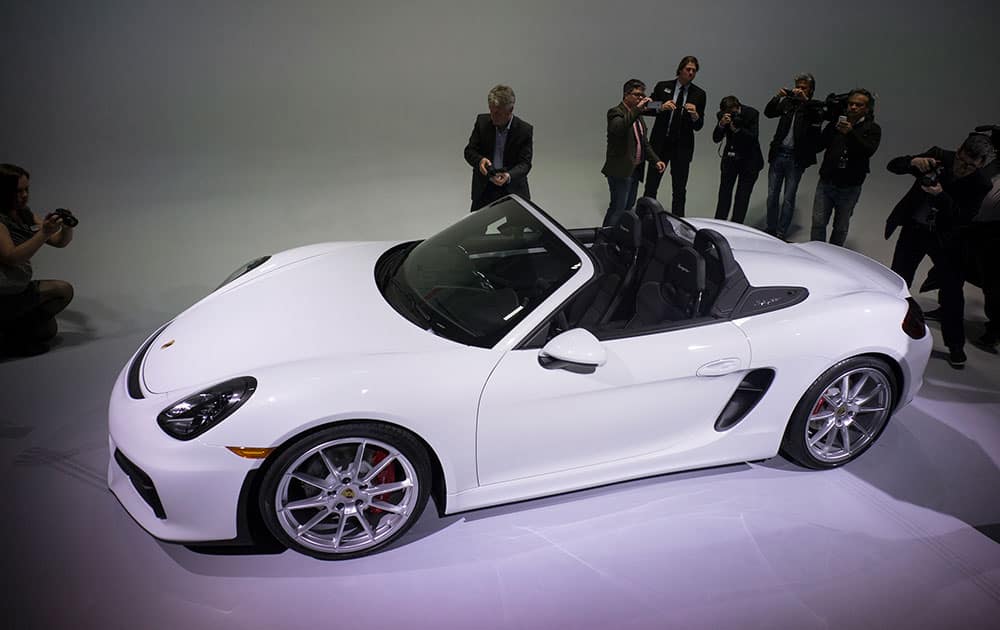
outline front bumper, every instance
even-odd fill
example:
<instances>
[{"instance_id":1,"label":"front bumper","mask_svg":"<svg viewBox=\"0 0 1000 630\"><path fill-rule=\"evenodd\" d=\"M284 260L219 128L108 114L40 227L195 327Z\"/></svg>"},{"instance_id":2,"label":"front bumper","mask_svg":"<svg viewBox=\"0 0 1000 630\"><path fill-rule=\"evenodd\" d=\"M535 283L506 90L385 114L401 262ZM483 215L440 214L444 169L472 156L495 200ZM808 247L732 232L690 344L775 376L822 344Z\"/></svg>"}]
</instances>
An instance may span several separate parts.
<instances>
[{"instance_id":1,"label":"front bumper","mask_svg":"<svg viewBox=\"0 0 1000 630\"><path fill-rule=\"evenodd\" d=\"M109 404L109 445L108 486L130 515L153 536L166 541L181 542L223 541L237 538L239 531L239 507L241 491L248 474L262 462L241 458L222 446L205 444L199 440L179 441L165 434L156 423L156 415L175 399L163 395L148 395L142 400L131 399L126 391L124 370L117 380Z\"/></svg>"}]
</instances>

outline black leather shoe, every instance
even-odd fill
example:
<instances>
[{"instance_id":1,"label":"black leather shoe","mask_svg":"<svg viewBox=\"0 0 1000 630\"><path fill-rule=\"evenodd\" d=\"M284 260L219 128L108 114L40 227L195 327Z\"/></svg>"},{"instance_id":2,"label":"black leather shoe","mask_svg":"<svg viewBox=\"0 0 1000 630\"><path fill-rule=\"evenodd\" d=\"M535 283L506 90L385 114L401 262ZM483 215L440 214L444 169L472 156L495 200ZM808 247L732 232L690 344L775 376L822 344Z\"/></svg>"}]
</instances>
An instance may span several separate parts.
<instances>
[{"instance_id":1,"label":"black leather shoe","mask_svg":"<svg viewBox=\"0 0 1000 630\"><path fill-rule=\"evenodd\" d=\"M962 348L949 348L948 364L955 369L963 369L967 360L967 357Z\"/></svg>"},{"instance_id":2,"label":"black leather shoe","mask_svg":"<svg viewBox=\"0 0 1000 630\"><path fill-rule=\"evenodd\" d=\"M972 344L983 351L993 354L1000 354L998 351L998 344L1000 344L1000 339L992 333L988 332L980 337L971 341Z\"/></svg>"}]
</instances>

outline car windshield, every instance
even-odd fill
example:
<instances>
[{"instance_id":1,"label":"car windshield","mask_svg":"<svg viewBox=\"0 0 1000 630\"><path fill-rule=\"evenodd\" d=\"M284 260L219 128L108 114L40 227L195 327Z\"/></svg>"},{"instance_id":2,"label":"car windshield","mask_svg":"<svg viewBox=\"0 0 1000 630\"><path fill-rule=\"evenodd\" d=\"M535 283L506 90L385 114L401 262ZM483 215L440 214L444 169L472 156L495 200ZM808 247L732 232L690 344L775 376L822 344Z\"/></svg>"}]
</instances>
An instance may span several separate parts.
<instances>
[{"instance_id":1,"label":"car windshield","mask_svg":"<svg viewBox=\"0 0 1000 630\"><path fill-rule=\"evenodd\" d=\"M394 307L413 321L457 342L480 347L492 347L521 320L571 277L580 268L581 260L565 243L516 200L509 199L473 213L445 230L409 249L401 264L387 260L384 264L398 266L382 287L385 297ZM391 249L383 259L398 259Z\"/></svg>"}]
</instances>

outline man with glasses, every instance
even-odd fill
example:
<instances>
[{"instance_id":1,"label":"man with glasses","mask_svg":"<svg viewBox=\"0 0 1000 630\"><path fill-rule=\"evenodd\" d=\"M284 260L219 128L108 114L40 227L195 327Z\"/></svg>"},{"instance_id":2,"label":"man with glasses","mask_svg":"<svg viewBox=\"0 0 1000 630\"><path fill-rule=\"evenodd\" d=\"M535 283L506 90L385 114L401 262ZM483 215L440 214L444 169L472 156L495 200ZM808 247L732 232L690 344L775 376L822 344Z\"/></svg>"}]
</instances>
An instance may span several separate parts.
<instances>
[{"instance_id":1,"label":"man with glasses","mask_svg":"<svg viewBox=\"0 0 1000 630\"><path fill-rule=\"evenodd\" d=\"M639 182L643 180L643 163L650 162L652 171L662 174L666 167L652 148L646 136L646 128L642 118L642 111L650 101L645 92L645 84L637 79L631 79L624 83L622 102L607 111L607 138L606 159L601 172L607 177L610 194L610 202L602 225L613 225L617 220L618 215L634 206Z\"/></svg>"},{"instance_id":2,"label":"man with glasses","mask_svg":"<svg viewBox=\"0 0 1000 630\"><path fill-rule=\"evenodd\" d=\"M514 91L507 85L496 85L488 94L489 113L478 115L468 143L464 150L465 161L473 168L471 196L472 200L471 210L475 211L508 194L516 194L525 199L530 199L527 175L532 165L533 143L533 126L513 115L515 100Z\"/></svg>"},{"instance_id":3,"label":"man with glasses","mask_svg":"<svg viewBox=\"0 0 1000 630\"><path fill-rule=\"evenodd\" d=\"M966 362L964 324L963 263L964 255L961 230L971 223L992 185L981 169L993 159L994 152L989 138L979 134L969 135L956 152L934 147L918 155L905 155L890 160L887 169L894 174L912 174L916 179L904 197L899 201L886 221L885 238L890 238L895 229L902 226L895 248L891 268L911 286L917 267L925 256L929 256L934 264L939 285L940 318L943 341L949 350L948 362L951 367L961 370Z\"/></svg>"},{"instance_id":4,"label":"man with glasses","mask_svg":"<svg viewBox=\"0 0 1000 630\"><path fill-rule=\"evenodd\" d=\"M699 62L695 56L685 56L678 65L676 79L658 82L652 93L652 107L645 109L644 114L655 116L650 143L656 152L671 169L672 197L671 212L679 217L685 215L686 186L694 150L694 132L703 128L706 99L706 92L692 82L699 70ZM644 196L656 198L663 171L652 166L648 168Z\"/></svg>"}]
</instances>

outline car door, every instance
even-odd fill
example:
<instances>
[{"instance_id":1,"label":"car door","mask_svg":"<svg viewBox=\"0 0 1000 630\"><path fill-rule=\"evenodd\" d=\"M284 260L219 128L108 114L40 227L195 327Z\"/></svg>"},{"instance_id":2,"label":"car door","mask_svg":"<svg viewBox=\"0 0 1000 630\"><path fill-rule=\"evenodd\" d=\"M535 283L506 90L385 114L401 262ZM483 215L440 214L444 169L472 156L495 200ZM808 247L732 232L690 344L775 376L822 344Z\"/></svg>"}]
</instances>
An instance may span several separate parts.
<instances>
[{"instance_id":1,"label":"car door","mask_svg":"<svg viewBox=\"0 0 1000 630\"><path fill-rule=\"evenodd\" d=\"M638 336L601 341L607 361L586 374L579 370L545 367L539 362L539 349L511 350L501 359L485 385L479 405L477 440L478 471L480 486L557 472L617 462L627 466L631 458L661 457L668 468L670 459L718 439L713 423L739 383L750 360L749 342L740 329L728 320Z\"/></svg>"}]
</instances>

